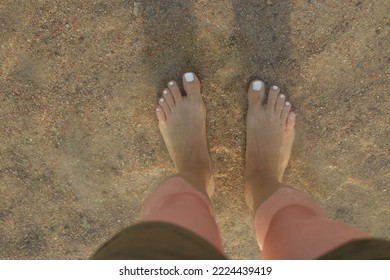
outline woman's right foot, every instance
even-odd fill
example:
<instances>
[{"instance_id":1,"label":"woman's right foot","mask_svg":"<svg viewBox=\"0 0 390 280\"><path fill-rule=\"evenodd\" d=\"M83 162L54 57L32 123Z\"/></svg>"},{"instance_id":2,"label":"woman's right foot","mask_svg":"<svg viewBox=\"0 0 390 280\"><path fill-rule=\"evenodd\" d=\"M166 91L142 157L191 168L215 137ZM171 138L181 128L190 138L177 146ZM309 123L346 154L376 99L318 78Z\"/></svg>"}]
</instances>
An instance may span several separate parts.
<instances>
[{"instance_id":1,"label":"woman's right foot","mask_svg":"<svg viewBox=\"0 0 390 280\"><path fill-rule=\"evenodd\" d=\"M247 130L246 149L245 186L245 198L248 205L252 210L256 210L258 206L282 186L281 184L283 175L288 163L295 134L295 114L291 109L291 104L286 101L286 96L280 93L280 89L276 86L271 87L265 105L265 86L263 82L257 80L252 82L248 94Z\"/></svg>"},{"instance_id":2,"label":"woman's right foot","mask_svg":"<svg viewBox=\"0 0 390 280\"><path fill-rule=\"evenodd\" d=\"M208 150L205 125L206 117L206 109L201 96L201 83L194 73L190 72L183 75L183 86L186 92L187 96L182 96L178 84L174 81L169 82L167 88L163 91L163 95L160 99L156 112L159 123L159 128L169 153L173 161L177 171L177 175L181 176L187 180L191 185L200 191L210 196L214 193L214 182L211 170L211 162Z\"/></svg>"}]
</instances>

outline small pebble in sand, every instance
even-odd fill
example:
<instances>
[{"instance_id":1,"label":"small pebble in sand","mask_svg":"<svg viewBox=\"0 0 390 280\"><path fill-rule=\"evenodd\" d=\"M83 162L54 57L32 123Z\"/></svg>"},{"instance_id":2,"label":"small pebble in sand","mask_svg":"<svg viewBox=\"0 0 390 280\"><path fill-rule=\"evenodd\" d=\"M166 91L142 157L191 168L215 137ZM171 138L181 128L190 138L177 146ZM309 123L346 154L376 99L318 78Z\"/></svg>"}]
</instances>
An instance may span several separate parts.
<instances>
[{"instance_id":1,"label":"small pebble in sand","mask_svg":"<svg viewBox=\"0 0 390 280\"><path fill-rule=\"evenodd\" d=\"M140 15L139 14L139 10L140 4L139 2L134 2L133 14L136 16Z\"/></svg>"}]
</instances>

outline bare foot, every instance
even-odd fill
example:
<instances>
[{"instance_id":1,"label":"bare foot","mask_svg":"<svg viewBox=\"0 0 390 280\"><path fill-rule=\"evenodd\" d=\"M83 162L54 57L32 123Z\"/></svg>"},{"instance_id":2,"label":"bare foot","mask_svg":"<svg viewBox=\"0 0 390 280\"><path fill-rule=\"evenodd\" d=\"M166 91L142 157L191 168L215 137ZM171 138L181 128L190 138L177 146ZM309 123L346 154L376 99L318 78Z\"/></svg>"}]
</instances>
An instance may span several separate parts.
<instances>
[{"instance_id":1,"label":"bare foot","mask_svg":"<svg viewBox=\"0 0 390 280\"><path fill-rule=\"evenodd\" d=\"M245 184L245 198L249 207L254 210L271 195L282 186L281 184L284 172L287 166L290 156L295 133L295 114L291 109L291 104L286 101L286 95L279 94L280 90L276 85L270 88L267 101L265 105L265 85L260 81L253 81L250 87L248 94L247 133Z\"/></svg>"},{"instance_id":2,"label":"bare foot","mask_svg":"<svg viewBox=\"0 0 390 280\"><path fill-rule=\"evenodd\" d=\"M163 95L160 99L156 111L159 122L159 128L169 153L173 161L178 174L185 179L200 191L211 196L214 190L214 186L211 169L211 163L207 144L205 127L206 111L204 103L201 96L201 85L199 80L194 73L186 73L183 77L183 85L187 95L183 97L175 81L168 82L168 88L164 89Z\"/></svg>"}]
</instances>

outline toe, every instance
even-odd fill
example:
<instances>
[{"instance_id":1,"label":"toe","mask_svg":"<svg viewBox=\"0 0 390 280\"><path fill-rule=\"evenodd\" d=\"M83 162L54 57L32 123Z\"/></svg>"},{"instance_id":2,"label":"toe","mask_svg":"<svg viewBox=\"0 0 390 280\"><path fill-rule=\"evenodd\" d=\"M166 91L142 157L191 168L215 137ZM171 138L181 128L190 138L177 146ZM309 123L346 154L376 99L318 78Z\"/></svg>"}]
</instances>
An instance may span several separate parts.
<instances>
[{"instance_id":1,"label":"toe","mask_svg":"<svg viewBox=\"0 0 390 280\"><path fill-rule=\"evenodd\" d=\"M267 102L267 111L273 113L275 110L276 101L279 94L280 89L276 85L272 86L269 92Z\"/></svg>"},{"instance_id":2,"label":"toe","mask_svg":"<svg viewBox=\"0 0 390 280\"><path fill-rule=\"evenodd\" d=\"M279 94L279 95L276 102L275 112L280 116L284 107L286 98L287 97L283 94Z\"/></svg>"},{"instance_id":3,"label":"toe","mask_svg":"<svg viewBox=\"0 0 390 280\"><path fill-rule=\"evenodd\" d=\"M287 118L289 113L291 109L291 105L290 102L286 101L283 109L281 115L281 123L285 125L287 125Z\"/></svg>"},{"instance_id":4,"label":"toe","mask_svg":"<svg viewBox=\"0 0 390 280\"><path fill-rule=\"evenodd\" d=\"M170 91L171 92L176 105L180 104L182 101L182 96L179 88L176 82L175 81L171 81L168 83L168 87Z\"/></svg>"},{"instance_id":5,"label":"toe","mask_svg":"<svg viewBox=\"0 0 390 280\"><path fill-rule=\"evenodd\" d=\"M183 74L183 86L189 99L192 100L201 100L201 84L199 80L195 74L191 72L190 72Z\"/></svg>"},{"instance_id":6,"label":"toe","mask_svg":"<svg viewBox=\"0 0 390 280\"><path fill-rule=\"evenodd\" d=\"M165 122L166 120L165 114L162 108L163 107L157 106L156 111L157 117L160 122Z\"/></svg>"},{"instance_id":7,"label":"toe","mask_svg":"<svg viewBox=\"0 0 390 280\"><path fill-rule=\"evenodd\" d=\"M292 130L295 124L296 116L296 114L292 111L290 111L289 115L288 113L287 124L287 130Z\"/></svg>"},{"instance_id":8,"label":"toe","mask_svg":"<svg viewBox=\"0 0 390 280\"><path fill-rule=\"evenodd\" d=\"M159 100L159 105L164 111L166 118L167 118L170 111L170 109L167 103L163 97L162 96Z\"/></svg>"},{"instance_id":9,"label":"toe","mask_svg":"<svg viewBox=\"0 0 390 280\"><path fill-rule=\"evenodd\" d=\"M248 91L248 105L251 106L261 106L262 103L264 99L265 91L265 87L263 82L259 80L253 80L251 84Z\"/></svg>"},{"instance_id":10,"label":"toe","mask_svg":"<svg viewBox=\"0 0 390 280\"><path fill-rule=\"evenodd\" d=\"M172 94L169 89L164 89L163 92L163 96L171 111L174 108L175 104Z\"/></svg>"}]
</instances>

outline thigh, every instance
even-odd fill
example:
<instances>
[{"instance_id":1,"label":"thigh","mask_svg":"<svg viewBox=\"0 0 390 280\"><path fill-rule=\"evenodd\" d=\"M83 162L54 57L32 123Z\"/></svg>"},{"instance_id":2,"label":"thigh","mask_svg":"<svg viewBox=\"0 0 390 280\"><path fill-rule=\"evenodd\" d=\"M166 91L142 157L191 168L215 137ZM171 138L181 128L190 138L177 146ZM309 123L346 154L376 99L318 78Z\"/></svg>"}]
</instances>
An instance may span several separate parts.
<instances>
[{"instance_id":1,"label":"thigh","mask_svg":"<svg viewBox=\"0 0 390 280\"><path fill-rule=\"evenodd\" d=\"M212 213L211 205L209 199L204 195L195 189L181 177L171 177L160 184L145 202L141 210L139 222L156 221L171 223L184 228L200 236L217 248L220 252L224 252L218 228Z\"/></svg>"},{"instance_id":2,"label":"thigh","mask_svg":"<svg viewBox=\"0 0 390 280\"><path fill-rule=\"evenodd\" d=\"M275 193L256 210L255 221L256 235L258 243L262 251L261 259L313 259L345 243L353 240L370 238L369 235L356 229L351 226L334 221L328 219L320 207L305 194L297 190L288 187L284 187Z\"/></svg>"},{"instance_id":3,"label":"thigh","mask_svg":"<svg viewBox=\"0 0 390 280\"><path fill-rule=\"evenodd\" d=\"M351 226L330 220L317 215L307 207L296 205L292 205L284 208L277 213L272 220L267 234L265 240L261 259L314 259L324 254L341 245L354 240L366 238L370 238L368 234L359 231Z\"/></svg>"}]
</instances>

